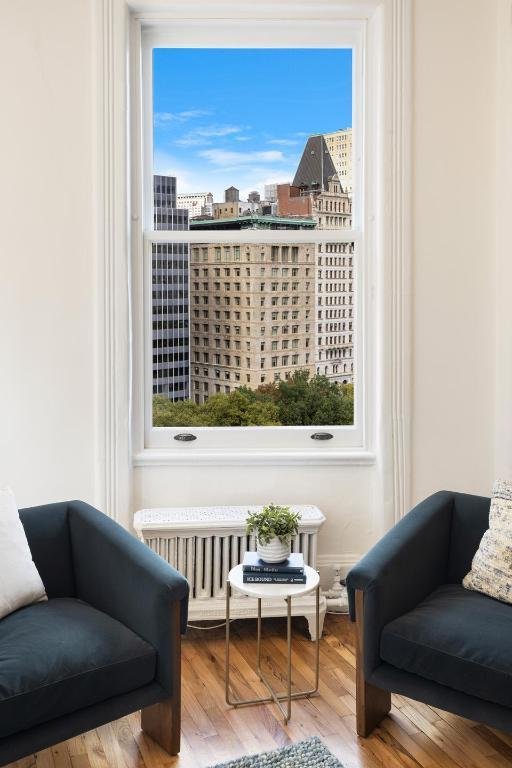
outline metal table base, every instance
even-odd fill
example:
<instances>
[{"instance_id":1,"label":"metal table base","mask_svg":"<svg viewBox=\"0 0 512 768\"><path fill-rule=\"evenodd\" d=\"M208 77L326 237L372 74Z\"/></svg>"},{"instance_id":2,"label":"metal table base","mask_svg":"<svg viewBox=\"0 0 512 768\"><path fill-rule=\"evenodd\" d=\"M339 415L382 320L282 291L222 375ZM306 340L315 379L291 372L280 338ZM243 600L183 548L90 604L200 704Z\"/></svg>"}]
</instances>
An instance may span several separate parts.
<instances>
[{"instance_id":1,"label":"metal table base","mask_svg":"<svg viewBox=\"0 0 512 768\"><path fill-rule=\"evenodd\" d=\"M291 717L291 706L292 700L312 697L318 695L319 681L319 652L320 648L319 621L320 585L316 586L316 630L315 653L315 686L310 690L292 692L292 644L291 621L291 596L284 598L287 605L287 682L286 691L279 693L275 691L261 669L261 598L257 598L257 665L256 670L260 680L265 685L269 692L269 696L251 699L233 699L231 695L230 674L230 614L231 584L227 580L226 587L226 656L225 695L227 704L234 707L247 706L272 702L276 704L281 712L286 726ZM280 702L285 702L286 707Z\"/></svg>"}]
</instances>

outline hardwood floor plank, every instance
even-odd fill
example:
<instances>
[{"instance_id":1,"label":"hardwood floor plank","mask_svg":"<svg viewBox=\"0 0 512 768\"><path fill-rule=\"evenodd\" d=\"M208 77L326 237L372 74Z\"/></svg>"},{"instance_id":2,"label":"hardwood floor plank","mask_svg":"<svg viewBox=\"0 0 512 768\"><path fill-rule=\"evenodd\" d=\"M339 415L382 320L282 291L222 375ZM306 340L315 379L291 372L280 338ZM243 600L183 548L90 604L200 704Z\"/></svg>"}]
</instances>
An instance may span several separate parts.
<instances>
[{"instance_id":1,"label":"hardwood floor plank","mask_svg":"<svg viewBox=\"0 0 512 768\"><path fill-rule=\"evenodd\" d=\"M68 746L66 742L62 742L52 747L51 750L55 767L56 768L72 768L71 757L69 753Z\"/></svg>"},{"instance_id":2,"label":"hardwood floor plank","mask_svg":"<svg viewBox=\"0 0 512 768\"><path fill-rule=\"evenodd\" d=\"M54 768L54 760L51 748L49 748L37 753L35 756L35 762L36 768Z\"/></svg>"},{"instance_id":3,"label":"hardwood floor plank","mask_svg":"<svg viewBox=\"0 0 512 768\"><path fill-rule=\"evenodd\" d=\"M486 726L478 724L474 726L474 731L486 742L493 747L494 751L499 753L505 757L509 762L512 767L512 740L509 736L508 740L504 739L504 734L499 734Z\"/></svg>"},{"instance_id":4,"label":"hardwood floor plank","mask_svg":"<svg viewBox=\"0 0 512 768\"><path fill-rule=\"evenodd\" d=\"M382 731L388 734L405 750L411 755L422 768L439 768L439 764L430 752L425 749L422 744L414 739L412 735L405 731L394 718L388 717L382 721Z\"/></svg>"}]
</instances>

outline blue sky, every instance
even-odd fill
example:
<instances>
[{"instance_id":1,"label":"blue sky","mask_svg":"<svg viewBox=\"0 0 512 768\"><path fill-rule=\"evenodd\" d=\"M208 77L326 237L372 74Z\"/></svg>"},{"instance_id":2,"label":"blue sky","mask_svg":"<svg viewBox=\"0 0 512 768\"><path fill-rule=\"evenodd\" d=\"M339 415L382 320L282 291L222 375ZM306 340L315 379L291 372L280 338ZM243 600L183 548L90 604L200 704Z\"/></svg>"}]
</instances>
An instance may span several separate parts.
<instances>
[{"instance_id":1,"label":"blue sky","mask_svg":"<svg viewBox=\"0 0 512 768\"><path fill-rule=\"evenodd\" d=\"M223 190L230 185L238 187L244 200L250 190L257 189L262 195L264 183L291 181L309 134L329 132L352 125L352 55L349 49L155 49L153 61L154 142L154 172L177 176L178 192L213 192L215 201L223 199Z\"/></svg>"}]
</instances>

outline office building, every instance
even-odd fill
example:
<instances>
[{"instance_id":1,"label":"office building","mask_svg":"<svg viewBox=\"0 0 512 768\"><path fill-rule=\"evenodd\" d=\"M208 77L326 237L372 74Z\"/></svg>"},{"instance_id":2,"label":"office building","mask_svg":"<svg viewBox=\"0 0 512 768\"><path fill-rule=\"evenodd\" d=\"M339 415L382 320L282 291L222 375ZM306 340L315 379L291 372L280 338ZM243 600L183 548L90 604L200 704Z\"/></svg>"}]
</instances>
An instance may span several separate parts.
<instances>
[{"instance_id":1,"label":"office building","mask_svg":"<svg viewBox=\"0 0 512 768\"><path fill-rule=\"evenodd\" d=\"M313 375L315 367L315 247L308 244L286 245L246 244L210 244L206 242L191 247L191 335L191 397L197 403L201 403L214 393L228 393L243 385L255 389L260 385L290 378L294 371L306 369ZM303 228L301 221L290 221L290 228ZM315 226L310 220L306 227Z\"/></svg>"},{"instance_id":2,"label":"office building","mask_svg":"<svg viewBox=\"0 0 512 768\"><path fill-rule=\"evenodd\" d=\"M304 183L300 186L289 184L277 184L277 202L279 215L284 217L288 216L297 217L312 217L318 229L346 229L352 227L352 201L348 193L343 191L336 173L324 179L324 184L320 187L315 183L309 187Z\"/></svg>"},{"instance_id":3,"label":"office building","mask_svg":"<svg viewBox=\"0 0 512 768\"><path fill-rule=\"evenodd\" d=\"M186 209L188 212L188 216L189 220L194 217L209 216L213 215L213 195L209 192L199 192L199 193L177 194L177 207L180 209Z\"/></svg>"},{"instance_id":4,"label":"office building","mask_svg":"<svg viewBox=\"0 0 512 768\"><path fill-rule=\"evenodd\" d=\"M182 243L154 243L152 253L152 335L153 357L153 393L163 395L174 401L188 399L190 393L189 382L190 378L189 365L189 302L188 291L189 269L189 247L186 241ZM156 230L188 230L188 210L177 208L176 177L154 175L154 225Z\"/></svg>"},{"instance_id":5,"label":"office building","mask_svg":"<svg viewBox=\"0 0 512 768\"><path fill-rule=\"evenodd\" d=\"M323 135L320 134L309 137L307 141L293 180L292 186L308 192L320 191L326 188L328 179L336 174L336 169L330 153Z\"/></svg>"},{"instance_id":6,"label":"office building","mask_svg":"<svg viewBox=\"0 0 512 768\"><path fill-rule=\"evenodd\" d=\"M352 169L353 165L352 142L352 128L347 128L324 134L324 139L331 156L343 190L352 195L352 186L353 182Z\"/></svg>"},{"instance_id":7,"label":"office building","mask_svg":"<svg viewBox=\"0 0 512 768\"><path fill-rule=\"evenodd\" d=\"M316 258L316 372L340 383L354 383L355 296L354 243L326 243L317 245Z\"/></svg>"},{"instance_id":8,"label":"office building","mask_svg":"<svg viewBox=\"0 0 512 768\"><path fill-rule=\"evenodd\" d=\"M332 243L328 241L317 245L315 254L316 268L315 282L316 312L316 331L315 356L316 372L340 383L353 383L354 379L355 299L355 257L353 243ZM324 137L316 134L308 139L292 184L278 185L277 190L279 215L310 216L315 221L317 229L331 230L348 229L352 227L352 200L341 184Z\"/></svg>"},{"instance_id":9,"label":"office building","mask_svg":"<svg viewBox=\"0 0 512 768\"><path fill-rule=\"evenodd\" d=\"M269 184L264 184L264 197L266 201L275 203L277 200L277 183L273 183Z\"/></svg>"},{"instance_id":10,"label":"office building","mask_svg":"<svg viewBox=\"0 0 512 768\"><path fill-rule=\"evenodd\" d=\"M236 201L214 202L212 206L213 216L214 219L223 219L241 216L247 208L247 203L243 201Z\"/></svg>"},{"instance_id":11,"label":"office building","mask_svg":"<svg viewBox=\"0 0 512 768\"><path fill-rule=\"evenodd\" d=\"M259 193L255 191L250 193L247 200L241 200L239 194L239 190L233 186L225 190L223 202L214 202L212 206L213 219L229 219L247 215L260 214L262 210Z\"/></svg>"}]
</instances>

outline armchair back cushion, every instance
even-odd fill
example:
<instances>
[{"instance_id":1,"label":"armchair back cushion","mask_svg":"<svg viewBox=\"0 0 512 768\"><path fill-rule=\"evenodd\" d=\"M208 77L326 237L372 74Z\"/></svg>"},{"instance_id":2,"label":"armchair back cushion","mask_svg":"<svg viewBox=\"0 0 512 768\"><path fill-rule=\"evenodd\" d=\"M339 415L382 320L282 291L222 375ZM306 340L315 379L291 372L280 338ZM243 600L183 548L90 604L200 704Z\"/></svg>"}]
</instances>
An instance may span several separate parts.
<instances>
[{"instance_id":1,"label":"armchair back cushion","mask_svg":"<svg viewBox=\"0 0 512 768\"><path fill-rule=\"evenodd\" d=\"M111 519L83 502L73 500L69 505L69 521L77 597L121 622L158 650L156 680L170 696L173 692L173 675L177 650L174 646L176 632L170 608L172 602L181 601L182 632L186 630L188 595L188 584L185 578L149 548Z\"/></svg>"},{"instance_id":2,"label":"armchair back cushion","mask_svg":"<svg viewBox=\"0 0 512 768\"><path fill-rule=\"evenodd\" d=\"M455 583L460 584L470 569L472 560L479 546L481 539L489 524L490 498L459 493L453 493L453 500L448 568L447 583Z\"/></svg>"},{"instance_id":3,"label":"armchair back cushion","mask_svg":"<svg viewBox=\"0 0 512 768\"><path fill-rule=\"evenodd\" d=\"M23 525L34 562L38 570L46 590L49 599L60 597L75 597L75 589L70 534L68 519L68 502L37 506L20 510L20 518Z\"/></svg>"}]
</instances>

